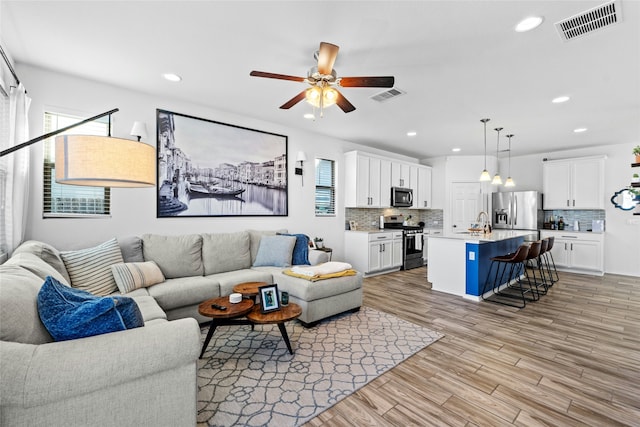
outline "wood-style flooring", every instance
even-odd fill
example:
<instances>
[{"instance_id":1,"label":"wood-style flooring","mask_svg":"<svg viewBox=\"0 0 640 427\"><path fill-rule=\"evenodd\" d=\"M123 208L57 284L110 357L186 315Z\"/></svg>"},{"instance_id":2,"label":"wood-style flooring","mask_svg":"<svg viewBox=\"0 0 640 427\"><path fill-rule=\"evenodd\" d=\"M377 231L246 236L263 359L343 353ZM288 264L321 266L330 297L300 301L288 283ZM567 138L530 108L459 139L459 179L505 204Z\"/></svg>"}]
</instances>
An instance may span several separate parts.
<instances>
[{"instance_id":1,"label":"wood-style flooring","mask_svg":"<svg viewBox=\"0 0 640 427\"><path fill-rule=\"evenodd\" d=\"M421 268L364 279L364 305L393 314L406 320L443 333L445 337L410 358L307 423L304 427L355 426L498 426L507 425L530 426L640 426L640 278L611 275L597 277L560 272L560 279L541 300L517 309L487 302L478 303L432 290L426 279L426 268Z\"/></svg>"}]
</instances>

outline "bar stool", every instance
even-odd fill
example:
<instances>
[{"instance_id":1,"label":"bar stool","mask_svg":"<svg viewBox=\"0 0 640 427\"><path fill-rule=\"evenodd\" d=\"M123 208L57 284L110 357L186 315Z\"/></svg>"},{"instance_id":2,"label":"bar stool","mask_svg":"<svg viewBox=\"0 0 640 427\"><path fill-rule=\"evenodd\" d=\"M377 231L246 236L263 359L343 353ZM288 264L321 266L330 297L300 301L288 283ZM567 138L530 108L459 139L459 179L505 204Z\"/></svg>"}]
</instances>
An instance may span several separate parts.
<instances>
[{"instance_id":1,"label":"bar stool","mask_svg":"<svg viewBox=\"0 0 640 427\"><path fill-rule=\"evenodd\" d=\"M482 299L487 301L519 308L525 308L527 299L525 294L530 292L532 296L530 302L537 299L529 282L529 289L523 288L522 280L520 278L525 269L525 263L529 250L529 245L523 244L518 247L515 253L500 256L492 257L486 280L481 295ZM484 295L487 291L487 286L490 282L491 274L494 264L496 267L492 286L493 296L498 298L485 298ZM523 303L511 303L499 297L521 300ZM502 290L499 289L505 281L505 273L509 270L506 279L507 286ZM520 294L510 293L509 290L516 290ZM514 279L517 286L510 285Z\"/></svg>"},{"instance_id":2,"label":"bar stool","mask_svg":"<svg viewBox=\"0 0 640 427\"><path fill-rule=\"evenodd\" d=\"M541 294L546 295L548 287L544 275L544 271L541 267L540 258L542 252L543 244L546 250L547 242L539 240L532 243L529 246L529 251L525 261L525 270L528 282L531 287L535 286L538 299ZM529 273L530 270L534 279L532 283ZM540 272L540 277L537 276L536 271ZM543 293L540 292L540 287L543 287Z\"/></svg>"},{"instance_id":3,"label":"bar stool","mask_svg":"<svg viewBox=\"0 0 640 427\"><path fill-rule=\"evenodd\" d=\"M559 278L555 263L553 256L552 251L554 244L555 237L551 236L547 238L548 242L547 250L545 253L545 258L551 279L549 287L553 286L553 284L559 280ZM555 274L555 279L554 277Z\"/></svg>"}]
</instances>

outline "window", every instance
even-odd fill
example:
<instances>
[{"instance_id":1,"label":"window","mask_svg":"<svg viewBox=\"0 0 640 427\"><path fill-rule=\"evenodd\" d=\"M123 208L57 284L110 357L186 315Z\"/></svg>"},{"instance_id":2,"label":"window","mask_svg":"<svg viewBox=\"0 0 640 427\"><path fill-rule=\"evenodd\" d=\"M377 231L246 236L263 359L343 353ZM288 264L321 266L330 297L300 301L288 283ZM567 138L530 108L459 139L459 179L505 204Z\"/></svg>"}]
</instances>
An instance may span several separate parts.
<instances>
[{"instance_id":1,"label":"window","mask_svg":"<svg viewBox=\"0 0 640 427\"><path fill-rule=\"evenodd\" d=\"M335 162L332 160L320 159L316 159L315 194L315 210L316 216L335 216Z\"/></svg>"},{"instance_id":2,"label":"window","mask_svg":"<svg viewBox=\"0 0 640 427\"><path fill-rule=\"evenodd\" d=\"M110 188L58 184L55 180L55 136L44 141L44 170L43 217L100 216L110 215ZM81 121L84 118L49 112L45 112L44 129L45 134ZM66 133L93 135L109 135L108 117L101 120L96 120L72 129Z\"/></svg>"}]
</instances>

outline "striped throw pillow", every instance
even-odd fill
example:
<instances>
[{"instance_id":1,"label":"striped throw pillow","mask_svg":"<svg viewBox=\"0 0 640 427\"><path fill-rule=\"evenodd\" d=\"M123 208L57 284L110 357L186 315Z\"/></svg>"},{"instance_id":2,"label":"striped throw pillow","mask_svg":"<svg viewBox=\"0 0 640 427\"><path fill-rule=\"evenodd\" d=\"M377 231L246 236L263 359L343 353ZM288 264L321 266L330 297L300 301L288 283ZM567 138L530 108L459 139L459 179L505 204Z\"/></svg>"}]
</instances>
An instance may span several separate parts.
<instances>
[{"instance_id":1,"label":"striped throw pillow","mask_svg":"<svg viewBox=\"0 0 640 427\"><path fill-rule=\"evenodd\" d=\"M124 294L140 288L144 288L155 284L163 282L165 278L162 272L155 262L151 261L145 262L123 263L111 265L111 270L120 293Z\"/></svg>"},{"instance_id":2,"label":"striped throw pillow","mask_svg":"<svg viewBox=\"0 0 640 427\"><path fill-rule=\"evenodd\" d=\"M95 295L104 296L117 291L117 286L111 271L111 265L123 262L121 251L116 238L115 238L92 248L74 251L65 251L60 253L70 278L72 287L90 292Z\"/></svg>"}]
</instances>

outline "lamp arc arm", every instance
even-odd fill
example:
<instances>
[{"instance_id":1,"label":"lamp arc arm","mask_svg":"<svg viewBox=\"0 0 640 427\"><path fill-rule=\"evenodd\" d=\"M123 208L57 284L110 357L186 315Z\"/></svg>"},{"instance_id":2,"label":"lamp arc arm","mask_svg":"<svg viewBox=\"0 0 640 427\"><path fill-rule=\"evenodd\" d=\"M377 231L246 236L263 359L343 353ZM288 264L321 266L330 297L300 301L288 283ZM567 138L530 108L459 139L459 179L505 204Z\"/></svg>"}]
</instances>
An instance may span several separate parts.
<instances>
[{"instance_id":1,"label":"lamp arc arm","mask_svg":"<svg viewBox=\"0 0 640 427\"><path fill-rule=\"evenodd\" d=\"M72 125L65 127L30 140L7 149L0 152L0 157L2 157L16 151L40 141L59 134L76 127L114 113L120 111L116 107L115 109L108 111L86 119Z\"/></svg>"}]
</instances>

